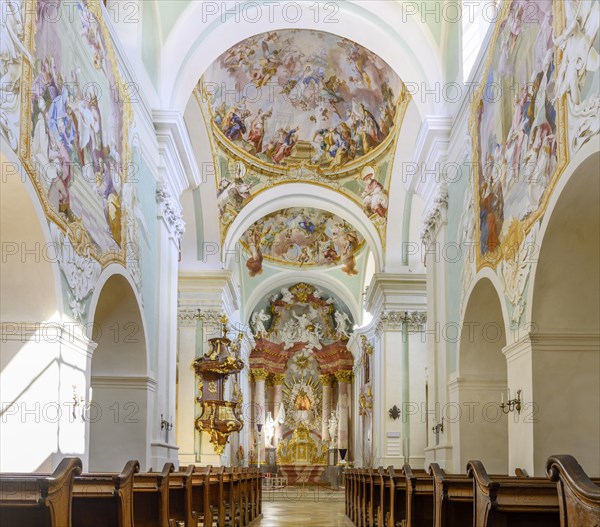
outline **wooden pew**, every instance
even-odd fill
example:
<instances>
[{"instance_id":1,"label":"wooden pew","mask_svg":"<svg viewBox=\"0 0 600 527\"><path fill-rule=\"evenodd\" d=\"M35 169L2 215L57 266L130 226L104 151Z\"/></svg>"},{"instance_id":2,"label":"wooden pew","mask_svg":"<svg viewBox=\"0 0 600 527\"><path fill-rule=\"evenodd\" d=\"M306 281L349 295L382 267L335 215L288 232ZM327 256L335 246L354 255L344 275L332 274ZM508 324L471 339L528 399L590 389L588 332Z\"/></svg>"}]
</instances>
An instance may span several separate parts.
<instances>
[{"instance_id":1,"label":"wooden pew","mask_svg":"<svg viewBox=\"0 0 600 527\"><path fill-rule=\"evenodd\" d=\"M465 474L448 474L435 463L431 463L429 470L434 479L434 527L461 527L465 525L473 525L473 497L474 487L473 480ZM494 476L489 477L497 481L504 480L510 481L515 478L506 475ZM517 477L528 477L526 470L519 468L514 470Z\"/></svg>"},{"instance_id":2,"label":"wooden pew","mask_svg":"<svg viewBox=\"0 0 600 527\"><path fill-rule=\"evenodd\" d=\"M406 520L407 486L406 478L403 470L396 471L391 465L388 470L390 481L390 512L388 525L391 527L395 527Z\"/></svg>"},{"instance_id":3,"label":"wooden pew","mask_svg":"<svg viewBox=\"0 0 600 527\"><path fill-rule=\"evenodd\" d=\"M574 457L569 455L554 455L547 460L546 469L549 480L556 483L559 500L559 518L561 527L574 527L581 526L600 527L600 521L600 480L591 480Z\"/></svg>"},{"instance_id":4,"label":"wooden pew","mask_svg":"<svg viewBox=\"0 0 600 527\"><path fill-rule=\"evenodd\" d=\"M473 525L473 480L467 476L461 474L451 475L447 474L441 469L437 463L431 463L429 471L434 480L434 496L433 505L434 527L460 527Z\"/></svg>"},{"instance_id":5,"label":"wooden pew","mask_svg":"<svg viewBox=\"0 0 600 527\"><path fill-rule=\"evenodd\" d=\"M517 477L512 478L489 476L480 461L470 461L467 466L467 475L473 479L474 489L474 527L560 527L558 496L556 485L545 478Z\"/></svg>"},{"instance_id":6,"label":"wooden pew","mask_svg":"<svg viewBox=\"0 0 600 527\"><path fill-rule=\"evenodd\" d=\"M139 463L135 460L129 460L120 474L112 473L88 473L79 475L74 478L72 509L72 527L106 527L110 526L127 527L133 527L134 523L133 504L133 488L134 476L139 470Z\"/></svg>"},{"instance_id":7,"label":"wooden pew","mask_svg":"<svg viewBox=\"0 0 600 527\"><path fill-rule=\"evenodd\" d=\"M225 513L225 521L224 525L231 527L235 527L237 524L237 520L239 516L239 509L238 511L239 503L237 497L237 487L238 479L235 472L232 468L227 468L223 473L223 506Z\"/></svg>"},{"instance_id":8,"label":"wooden pew","mask_svg":"<svg viewBox=\"0 0 600 527\"><path fill-rule=\"evenodd\" d=\"M389 521L391 504L391 495L390 490L391 480L389 472L382 467L379 467L377 473L377 484L379 488L379 502L377 506L377 527L387 527Z\"/></svg>"},{"instance_id":9,"label":"wooden pew","mask_svg":"<svg viewBox=\"0 0 600 527\"><path fill-rule=\"evenodd\" d=\"M345 481L345 513L348 518L354 523L354 493L356 489L355 480L355 469L350 467L346 469L344 477Z\"/></svg>"},{"instance_id":10,"label":"wooden pew","mask_svg":"<svg viewBox=\"0 0 600 527\"><path fill-rule=\"evenodd\" d=\"M134 519L135 527L169 527L169 478L174 469L173 463L166 463L163 468L162 472L137 473L134 477L133 488Z\"/></svg>"},{"instance_id":11,"label":"wooden pew","mask_svg":"<svg viewBox=\"0 0 600 527\"><path fill-rule=\"evenodd\" d=\"M357 512L357 516L355 524L356 527L366 527L366 470L361 468L357 470L357 492L355 498L355 505Z\"/></svg>"},{"instance_id":12,"label":"wooden pew","mask_svg":"<svg viewBox=\"0 0 600 527\"><path fill-rule=\"evenodd\" d=\"M407 463L403 468L406 480L406 527L431 527L433 523L433 478L423 470L412 469Z\"/></svg>"},{"instance_id":13,"label":"wooden pew","mask_svg":"<svg viewBox=\"0 0 600 527\"><path fill-rule=\"evenodd\" d=\"M62 460L52 474L0 474L0 518L2 525L11 526L62 527L72 527L72 493L75 476L81 474L82 464L80 458L68 457Z\"/></svg>"},{"instance_id":14,"label":"wooden pew","mask_svg":"<svg viewBox=\"0 0 600 527\"><path fill-rule=\"evenodd\" d=\"M189 465L184 473L180 471L171 473L169 479L169 520L179 521L183 521L186 527L195 527L192 512L192 476L195 469L194 465Z\"/></svg>"},{"instance_id":15,"label":"wooden pew","mask_svg":"<svg viewBox=\"0 0 600 527\"><path fill-rule=\"evenodd\" d=\"M196 468L192 474L192 514L195 522L194 527L201 521L202 525L211 526L213 519L212 512L210 508L209 494L210 490L210 475L212 468L210 465L204 468Z\"/></svg>"},{"instance_id":16,"label":"wooden pew","mask_svg":"<svg viewBox=\"0 0 600 527\"><path fill-rule=\"evenodd\" d=\"M242 520L242 525L248 525L250 522L250 485L249 487L250 476L248 468L241 468L239 472L241 480L240 483L240 497Z\"/></svg>"}]
</instances>

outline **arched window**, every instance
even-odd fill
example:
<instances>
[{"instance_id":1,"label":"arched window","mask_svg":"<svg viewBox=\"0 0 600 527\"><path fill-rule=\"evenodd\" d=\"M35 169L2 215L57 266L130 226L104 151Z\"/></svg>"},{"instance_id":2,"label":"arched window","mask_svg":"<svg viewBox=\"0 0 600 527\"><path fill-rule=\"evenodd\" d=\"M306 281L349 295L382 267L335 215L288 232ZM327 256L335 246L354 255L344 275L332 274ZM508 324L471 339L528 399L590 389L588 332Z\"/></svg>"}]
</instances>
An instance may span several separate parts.
<instances>
[{"instance_id":1,"label":"arched window","mask_svg":"<svg viewBox=\"0 0 600 527\"><path fill-rule=\"evenodd\" d=\"M467 82L485 39L488 32L495 22L498 10L499 0L463 0L462 21L462 49L463 81Z\"/></svg>"}]
</instances>

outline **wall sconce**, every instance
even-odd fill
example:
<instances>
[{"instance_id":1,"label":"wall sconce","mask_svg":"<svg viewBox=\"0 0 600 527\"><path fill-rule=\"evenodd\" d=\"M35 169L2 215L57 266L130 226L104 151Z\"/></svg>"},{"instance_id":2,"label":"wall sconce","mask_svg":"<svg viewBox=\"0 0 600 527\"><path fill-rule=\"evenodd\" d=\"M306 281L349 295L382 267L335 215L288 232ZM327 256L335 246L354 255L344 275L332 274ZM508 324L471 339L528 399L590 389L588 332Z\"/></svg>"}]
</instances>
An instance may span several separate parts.
<instances>
[{"instance_id":1,"label":"wall sconce","mask_svg":"<svg viewBox=\"0 0 600 527\"><path fill-rule=\"evenodd\" d=\"M432 427L432 431L437 435L444 432L444 417L442 417L441 423L438 423L436 424Z\"/></svg>"},{"instance_id":2,"label":"wall sconce","mask_svg":"<svg viewBox=\"0 0 600 527\"><path fill-rule=\"evenodd\" d=\"M516 398L508 400L506 404L504 401L504 393L501 394L501 403L500 408L502 409L503 413L507 414L516 410L520 415L521 407L521 390L519 389L516 393Z\"/></svg>"},{"instance_id":3,"label":"wall sconce","mask_svg":"<svg viewBox=\"0 0 600 527\"><path fill-rule=\"evenodd\" d=\"M172 423L167 421L163 418L163 414L161 414L161 420L160 424L161 426L161 430L166 430L168 431L172 430L173 426L173 424Z\"/></svg>"},{"instance_id":4,"label":"wall sconce","mask_svg":"<svg viewBox=\"0 0 600 527\"><path fill-rule=\"evenodd\" d=\"M389 409L389 415L393 420L397 420L400 416L401 412L399 408L395 405L393 407Z\"/></svg>"},{"instance_id":5,"label":"wall sconce","mask_svg":"<svg viewBox=\"0 0 600 527\"><path fill-rule=\"evenodd\" d=\"M73 391L73 402L72 415L73 419L76 419L76 408L79 406L84 404L85 400L83 396L77 394L77 387L76 385L72 385Z\"/></svg>"}]
</instances>

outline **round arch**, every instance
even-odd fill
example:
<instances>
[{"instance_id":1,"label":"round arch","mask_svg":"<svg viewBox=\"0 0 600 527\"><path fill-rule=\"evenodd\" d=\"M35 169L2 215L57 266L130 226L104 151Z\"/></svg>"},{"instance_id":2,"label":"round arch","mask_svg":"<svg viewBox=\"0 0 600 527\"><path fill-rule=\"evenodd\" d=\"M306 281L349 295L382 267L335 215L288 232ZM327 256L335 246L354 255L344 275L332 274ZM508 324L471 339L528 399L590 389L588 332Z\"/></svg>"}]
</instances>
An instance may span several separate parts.
<instances>
[{"instance_id":1,"label":"round arch","mask_svg":"<svg viewBox=\"0 0 600 527\"><path fill-rule=\"evenodd\" d=\"M508 376L506 360L502 351L506 344L506 318L503 312L501 298L496 287L489 277L481 277L471 289L462 318L457 367L458 375L458 387L457 402L463 414L453 429L455 469L466 466L469 459L478 459L483 460L488 470L497 473L507 473L509 460L508 421L498 406L501 393L506 394ZM463 413L468 408L468 419Z\"/></svg>"},{"instance_id":2,"label":"round arch","mask_svg":"<svg viewBox=\"0 0 600 527\"><path fill-rule=\"evenodd\" d=\"M534 426L533 443L534 473L543 473L547 457L557 452L568 452L575 456L588 473L599 473L600 462L596 445L600 443L600 422L589 417L600 414L600 305L598 300L600 257L600 181L597 174L600 152L595 148L589 148L579 154L553 195L542 224L538 244L537 262L532 270L529 313L532 328L531 345L531 392L538 409Z\"/></svg>"},{"instance_id":3,"label":"round arch","mask_svg":"<svg viewBox=\"0 0 600 527\"><path fill-rule=\"evenodd\" d=\"M109 266L103 274L95 292L90 312L93 316L93 325L89 328L90 336L97 344L91 363L89 418L89 471L119 471L129 459L137 459L144 469L148 467L150 446L149 426L152 421L150 414L156 384L148 375L148 361L146 332L138 296L127 275Z\"/></svg>"},{"instance_id":4,"label":"round arch","mask_svg":"<svg viewBox=\"0 0 600 527\"><path fill-rule=\"evenodd\" d=\"M264 16L259 20L251 21L242 16L221 16L221 11L240 9L240 2L221 2L219 14L209 14L203 2L192 2L182 14L168 37L163 50L162 64L169 64L170 71L163 71L161 90L166 104L183 112L191 93L199 79L213 61L228 49L239 42L258 33L288 28L321 30L336 34L354 41L375 53L388 63L402 79L410 79L414 82L413 91L420 91L424 85L433 86L443 78L443 69L437 45L430 33L418 23L419 17L408 14L400 2L373 2L367 7L356 2L344 2L336 5L335 25L324 16L319 17L309 8L301 9L301 17L291 23L288 15L277 9L263 11ZM435 97L415 97L421 117L434 112ZM403 20L402 25L392 25L391 20ZM192 42L189 35L198 35Z\"/></svg>"},{"instance_id":5,"label":"round arch","mask_svg":"<svg viewBox=\"0 0 600 527\"><path fill-rule=\"evenodd\" d=\"M595 175L600 161L600 152L596 142L591 141L584 145L571 161L559 180L550 198L543 218L541 222L536 242L537 256L532 265L530 277L530 282L533 286L528 287L526 307L524 317L527 322L535 324L534 307L538 281L538 274L541 258L541 252L547 244L547 240L551 238L548 233L551 222L556 222L556 209L560 202L566 207L565 200L569 199L569 195L565 197L565 191L568 186L573 194L581 191L582 198L592 198L598 195L590 185L598 185L598 179ZM587 176L586 184L587 190L583 193L581 188L577 189L571 183L576 177L579 181L574 184L582 185ZM563 306L561 312L565 311Z\"/></svg>"},{"instance_id":6,"label":"round arch","mask_svg":"<svg viewBox=\"0 0 600 527\"><path fill-rule=\"evenodd\" d=\"M340 300L350 312L357 324L360 320L361 314L356 302L344 284L333 277L325 276L317 271L311 271L305 270L300 277L297 272L291 271L281 271L271 278L263 282L256 288L252 292L245 303L246 309L243 316L246 320L262 299L269 294L279 290L283 287L302 281L318 287L326 288Z\"/></svg>"},{"instance_id":7,"label":"round arch","mask_svg":"<svg viewBox=\"0 0 600 527\"><path fill-rule=\"evenodd\" d=\"M383 250L379 235L375 227L360 207L350 199L333 190L307 183L291 183L277 186L259 194L238 215L228 230L223 249L227 266L236 253L235 246L243 234L254 222L271 213L281 209L296 207L309 207L325 210L337 215L355 227L365 239L369 248L374 255L377 272L382 272L384 267Z\"/></svg>"}]
</instances>

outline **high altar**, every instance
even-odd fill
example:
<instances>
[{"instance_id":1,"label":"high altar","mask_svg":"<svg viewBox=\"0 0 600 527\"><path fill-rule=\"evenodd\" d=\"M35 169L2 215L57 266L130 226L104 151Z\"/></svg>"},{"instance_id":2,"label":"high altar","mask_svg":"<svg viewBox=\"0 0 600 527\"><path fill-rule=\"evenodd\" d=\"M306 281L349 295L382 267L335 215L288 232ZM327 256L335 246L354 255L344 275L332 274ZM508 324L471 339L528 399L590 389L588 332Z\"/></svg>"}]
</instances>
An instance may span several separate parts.
<instances>
[{"instance_id":1,"label":"high altar","mask_svg":"<svg viewBox=\"0 0 600 527\"><path fill-rule=\"evenodd\" d=\"M260 449L262 464L266 458L262 452L274 450L277 466L297 467L296 472L310 473L310 467L322 467L319 472L328 464L329 450L348 448L348 413L354 358L347 348L351 320L348 315L337 309L333 300L324 296L323 292L310 285L299 283L272 296L269 305L255 311L251 318L255 337L255 345L250 355L251 378L253 383L253 410L252 420L255 437L254 462ZM257 425L262 425L263 433L257 434Z\"/></svg>"}]
</instances>

